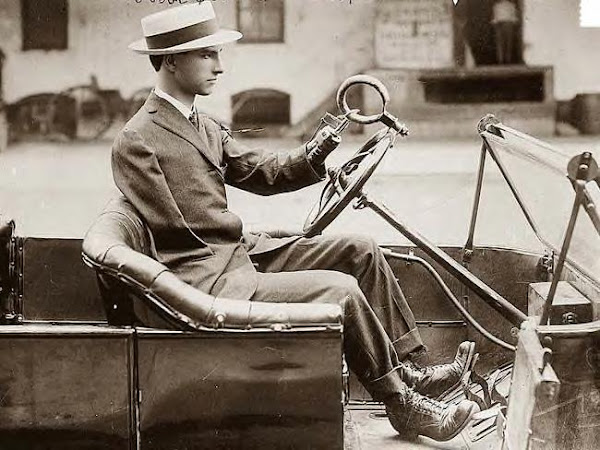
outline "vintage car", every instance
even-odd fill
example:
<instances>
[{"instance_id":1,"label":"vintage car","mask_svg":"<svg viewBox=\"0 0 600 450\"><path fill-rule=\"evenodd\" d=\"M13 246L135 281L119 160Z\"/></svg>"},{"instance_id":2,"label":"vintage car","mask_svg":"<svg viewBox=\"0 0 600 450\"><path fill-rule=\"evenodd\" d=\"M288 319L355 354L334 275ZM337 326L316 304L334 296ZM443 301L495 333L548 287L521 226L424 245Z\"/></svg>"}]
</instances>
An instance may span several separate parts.
<instances>
[{"instance_id":1,"label":"vintage car","mask_svg":"<svg viewBox=\"0 0 600 450\"><path fill-rule=\"evenodd\" d=\"M323 191L303 226L306 236L320 233L347 207L371 209L398 233L398 244L382 247L411 303L423 337L430 349L429 363L448 361L461 340L476 340L480 358L458 388L442 397L452 403L468 396L482 407L469 426L451 441L442 444L423 438L409 442L400 439L385 417L384 406L373 401L346 368L342 354L343 316L339 305L276 304L216 298L188 286L153 258L151 234L137 211L124 198L116 198L92 224L84 240L18 236L13 222L4 218L0 232L0 449L363 449L412 448L531 449L593 449L600 438L600 219L597 208L600 198L598 166L590 152L568 155L505 125L492 116L483 117L476 128L482 143L465 246L437 246L364 191L365 184L392 146L400 147L408 129L385 109L389 95L383 84L371 77L359 76L346 80L338 92L339 116L327 115L323 120L341 132L351 121L382 126L354 155L338 167L330 167ZM483 200L488 184L493 189L507 188L503 199L519 208L536 241L528 250L515 245L474 246L481 222L507 229L511 218L484 219L494 208ZM367 117L349 108L345 96L350 87L356 85L377 90L384 105L381 113Z\"/></svg>"}]
</instances>

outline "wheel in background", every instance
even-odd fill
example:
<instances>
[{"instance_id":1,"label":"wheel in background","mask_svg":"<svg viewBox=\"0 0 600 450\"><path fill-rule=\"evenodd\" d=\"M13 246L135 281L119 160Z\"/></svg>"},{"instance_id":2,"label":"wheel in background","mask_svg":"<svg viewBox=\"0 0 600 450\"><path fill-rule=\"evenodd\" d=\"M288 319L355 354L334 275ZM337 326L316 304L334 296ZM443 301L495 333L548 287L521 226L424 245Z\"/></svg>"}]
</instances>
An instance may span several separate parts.
<instances>
[{"instance_id":1,"label":"wheel in background","mask_svg":"<svg viewBox=\"0 0 600 450\"><path fill-rule=\"evenodd\" d=\"M152 88L143 88L134 92L130 99L127 103L126 120L130 119L143 105L148 97L152 91Z\"/></svg>"},{"instance_id":2,"label":"wheel in background","mask_svg":"<svg viewBox=\"0 0 600 450\"><path fill-rule=\"evenodd\" d=\"M112 122L112 117L105 100L99 94L97 90L90 86L77 86L55 95L51 101L51 109L53 116L51 123L52 134L65 136L71 139L78 139L88 141L97 139L109 128Z\"/></svg>"}]
</instances>

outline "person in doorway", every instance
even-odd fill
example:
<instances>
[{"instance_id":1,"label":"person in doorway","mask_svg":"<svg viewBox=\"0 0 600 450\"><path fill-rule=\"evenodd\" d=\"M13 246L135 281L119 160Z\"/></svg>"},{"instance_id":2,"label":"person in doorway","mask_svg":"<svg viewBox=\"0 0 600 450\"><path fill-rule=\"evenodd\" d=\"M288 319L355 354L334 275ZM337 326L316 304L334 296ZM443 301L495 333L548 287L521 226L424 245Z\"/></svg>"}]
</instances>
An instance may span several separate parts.
<instances>
[{"instance_id":1,"label":"person in doorway","mask_svg":"<svg viewBox=\"0 0 600 450\"><path fill-rule=\"evenodd\" d=\"M296 190L323 180L325 172L324 160L340 140L330 128L315 147L312 142L290 151L276 153L251 149L236 141L228 129L197 110L196 103L212 93L223 70L221 54L224 45L242 38L239 32L219 28L211 2L204 2L170 8L141 19L144 38L131 44L131 50L149 56L157 75L156 85L146 102L116 137L112 152L112 166L115 183L123 194L143 216L153 236L159 260L188 284L212 295L251 301L302 302L342 302L344 309L344 352L349 366L373 397L385 403L392 425L404 436L425 435L437 440L447 440L459 433L478 409L475 403L466 400L452 406L432 399L456 385L471 366L474 355L474 342L462 342L452 363L420 368L410 360L424 348L411 310L391 270L377 244L371 239L354 235L305 237L299 236L276 237L265 234L244 233L241 219L228 209L225 184L263 195Z\"/></svg>"},{"instance_id":2,"label":"person in doorway","mask_svg":"<svg viewBox=\"0 0 600 450\"><path fill-rule=\"evenodd\" d=\"M497 64L510 64L515 62L514 55L517 27L519 21L517 8L515 4L512 0L497 0L493 6L491 22L494 28L495 33L496 55Z\"/></svg>"}]
</instances>

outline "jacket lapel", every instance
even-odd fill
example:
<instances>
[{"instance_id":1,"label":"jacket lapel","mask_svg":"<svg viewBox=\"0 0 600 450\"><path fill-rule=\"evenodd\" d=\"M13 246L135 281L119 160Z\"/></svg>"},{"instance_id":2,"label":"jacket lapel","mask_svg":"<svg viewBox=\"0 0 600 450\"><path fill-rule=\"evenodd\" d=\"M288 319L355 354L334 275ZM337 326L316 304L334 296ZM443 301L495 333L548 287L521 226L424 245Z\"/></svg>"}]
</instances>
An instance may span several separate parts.
<instances>
[{"instance_id":1,"label":"jacket lapel","mask_svg":"<svg viewBox=\"0 0 600 450\"><path fill-rule=\"evenodd\" d=\"M156 124L171 132L192 144L209 162L218 169L220 169L219 165L216 159L217 155L212 154L210 146L205 131L203 134L202 123L200 126L200 132L171 104L165 100L159 97L152 91L144 106Z\"/></svg>"}]
</instances>

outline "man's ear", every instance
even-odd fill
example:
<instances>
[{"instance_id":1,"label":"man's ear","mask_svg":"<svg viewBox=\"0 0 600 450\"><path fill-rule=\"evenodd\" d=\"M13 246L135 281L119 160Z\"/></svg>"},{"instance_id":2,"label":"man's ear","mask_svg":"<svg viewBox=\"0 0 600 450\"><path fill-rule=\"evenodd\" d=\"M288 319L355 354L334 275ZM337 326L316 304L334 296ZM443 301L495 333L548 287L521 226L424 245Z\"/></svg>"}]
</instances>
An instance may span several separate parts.
<instances>
[{"instance_id":1,"label":"man's ear","mask_svg":"<svg viewBox=\"0 0 600 450\"><path fill-rule=\"evenodd\" d=\"M163 64L168 71L170 72L174 72L176 65L176 59L174 54L166 54L164 58Z\"/></svg>"}]
</instances>

